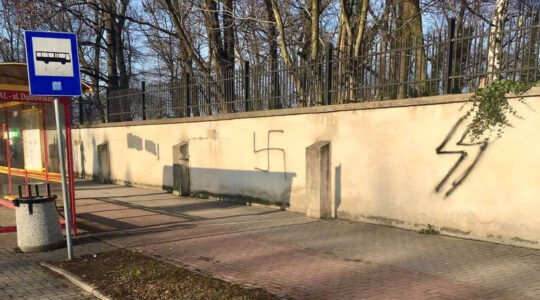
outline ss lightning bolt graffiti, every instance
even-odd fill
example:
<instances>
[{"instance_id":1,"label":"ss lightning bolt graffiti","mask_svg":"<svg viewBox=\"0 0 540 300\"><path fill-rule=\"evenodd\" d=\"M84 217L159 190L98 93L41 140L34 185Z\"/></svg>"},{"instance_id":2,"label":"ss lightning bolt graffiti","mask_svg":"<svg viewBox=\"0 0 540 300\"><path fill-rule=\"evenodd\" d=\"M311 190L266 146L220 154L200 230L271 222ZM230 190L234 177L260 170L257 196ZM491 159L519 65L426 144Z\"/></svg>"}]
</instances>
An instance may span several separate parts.
<instances>
[{"instance_id":1,"label":"ss lightning bolt graffiti","mask_svg":"<svg viewBox=\"0 0 540 300\"><path fill-rule=\"evenodd\" d=\"M466 125L465 129L456 145L460 147L467 147L463 150L455 149L445 149L448 143L459 131L457 130L465 126L463 124L467 117L463 116L456 122L443 141L436 149L436 153L440 155L449 155L447 154L459 155L459 158L435 188L436 192L440 192L445 184L451 177L468 156L469 154L468 150L476 150L473 148L479 148L478 152L468 167L458 176L453 180L450 188L446 191L445 196L446 197L452 194L455 190L468 176L476 165L488 146L488 141L486 140L468 143L465 141L470 131L469 125Z\"/></svg>"}]
</instances>

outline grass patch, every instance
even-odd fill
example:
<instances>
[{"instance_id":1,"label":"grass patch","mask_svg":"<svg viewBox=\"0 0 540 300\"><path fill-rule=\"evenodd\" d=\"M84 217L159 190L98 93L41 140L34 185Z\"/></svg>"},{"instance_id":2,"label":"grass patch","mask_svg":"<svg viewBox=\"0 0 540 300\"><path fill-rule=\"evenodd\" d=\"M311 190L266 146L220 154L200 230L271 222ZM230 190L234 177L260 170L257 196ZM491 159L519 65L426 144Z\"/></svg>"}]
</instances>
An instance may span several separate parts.
<instances>
[{"instance_id":1,"label":"grass patch","mask_svg":"<svg viewBox=\"0 0 540 300\"><path fill-rule=\"evenodd\" d=\"M436 227L430 224L427 224L427 228L422 229L418 232L421 234L433 235L437 235L441 233L436 229Z\"/></svg>"},{"instance_id":2,"label":"grass patch","mask_svg":"<svg viewBox=\"0 0 540 300\"><path fill-rule=\"evenodd\" d=\"M86 281L95 285L106 294L115 299L279 299L263 289L247 288L205 275L152 258L136 252L121 249L114 251L84 256L70 261L65 261L54 263L59 267L78 275Z\"/></svg>"}]
</instances>

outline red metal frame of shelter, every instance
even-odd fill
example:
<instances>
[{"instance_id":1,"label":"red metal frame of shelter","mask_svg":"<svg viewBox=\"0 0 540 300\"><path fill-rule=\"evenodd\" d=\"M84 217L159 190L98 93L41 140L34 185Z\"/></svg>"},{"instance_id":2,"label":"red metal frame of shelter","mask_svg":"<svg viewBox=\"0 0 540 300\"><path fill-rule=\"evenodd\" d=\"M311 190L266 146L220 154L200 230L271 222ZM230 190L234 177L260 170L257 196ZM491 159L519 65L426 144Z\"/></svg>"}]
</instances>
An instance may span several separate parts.
<instances>
[{"instance_id":1,"label":"red metal frame of shelter","mask_svg":"<svg viewBox=\"0 0 540 300\"><path fill-rule=\"evenodd\" d=\"M61 178L60 174L48 172L48 165L47 140L45 129L46 123L45 117L42 118L43 134L44 158L44 172L39 171L14 168L11 167L11 156L9 142L9 127L7 113L6 109L4 116L6 125L2 129L7 133L6 144L7 167L0 167L0 173L5 173L8 175L9 187L9 193L13 196L13 191L12 176L20 176L25 178L27 184L29 178L34 178L43 180L47 183L52 182L61 182ZM65 97L60 97L59 99L64 108L64 112L67 158L67 173L69 194L69 198L71 213L70 212L73 233L76 237L77 233L74 176L72 148L71 123L71 111L69 98ZM2 90L0 86L0 103L5 101L32 104L40 104L44 117L45 109L45 104L49 104L55 102L53 97L32 96L26 91ZM4 229L4 232L14 230ZM10 203L5 206L10 207Z\"/></svg>"}]
</instances>

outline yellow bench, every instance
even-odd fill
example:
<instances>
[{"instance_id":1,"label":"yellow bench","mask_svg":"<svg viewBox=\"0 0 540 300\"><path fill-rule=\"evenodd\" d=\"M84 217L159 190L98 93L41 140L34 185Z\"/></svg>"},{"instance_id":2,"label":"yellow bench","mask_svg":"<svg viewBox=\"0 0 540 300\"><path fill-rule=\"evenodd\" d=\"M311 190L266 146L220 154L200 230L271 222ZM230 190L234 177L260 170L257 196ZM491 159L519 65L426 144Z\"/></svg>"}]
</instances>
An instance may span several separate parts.
<instances>
[{"instance_id":1,"label":"yellow bench","mask_svg":"<svg viewBox=\"0 0 540 300\"><path fill-rule=\"evenodd\" d=\"M12 201L18 197L11 195L6 195L3 197L5 200Z\"/></svg>"}]
</instances>

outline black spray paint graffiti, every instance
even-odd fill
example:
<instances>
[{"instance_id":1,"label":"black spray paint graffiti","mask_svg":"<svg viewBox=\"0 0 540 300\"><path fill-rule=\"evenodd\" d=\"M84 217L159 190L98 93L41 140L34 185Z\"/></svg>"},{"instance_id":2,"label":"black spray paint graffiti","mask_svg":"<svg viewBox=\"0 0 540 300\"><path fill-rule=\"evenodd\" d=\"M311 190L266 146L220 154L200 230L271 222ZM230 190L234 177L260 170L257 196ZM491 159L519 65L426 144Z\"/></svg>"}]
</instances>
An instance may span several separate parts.
<instances>
[{"instance_id":1,"label":"black spray paint graffiti","mask_svg":"<svg viewBox=\"0 0 540 300\"><path fill-rule=\"evenodd\" d=\"M267 143L266 148L257 149L256 146L256 134L257 133L253 132L253 149L254 153L257 153L262 151L266 151L267 153L267 165L266 169L262 169L257 167L255 167L255 169L263 172L269 172L270 168L270 151L274 150L275 151L280 151L283 155L283 173L285 177L285 179L287 179L286 168L286 153L284 149L282 148L270 147L270 137L272 133L284 133L284 131L282 130L269 130L267 134Z\"/></svg>"},{"instance_id":2,"label":"black spray paint graffiti","mask_svg":"<svg viewBox=\"0 0 540 300\"><path fill-rule=\"evenodd\" d=\"M462 123L466 120L466 116L463 116L456 122L440 146L436 148L436 152L441 155L446 154L457 154L461 155L445 176L435 188L436 192L440 192L444 185L469 154L464 150L444 150L447 144L454 136ZM456 144L458 146L464 146L468 147L473 146L480 146L478 153L472 162L452 183L452 185L445 194L446 197L453 193L458 186L463 183L463 182L471 172L488 146L487 140L469 143L464 142L470 131L468 124L460 139Z\"/></svg>"}]
</instances>

